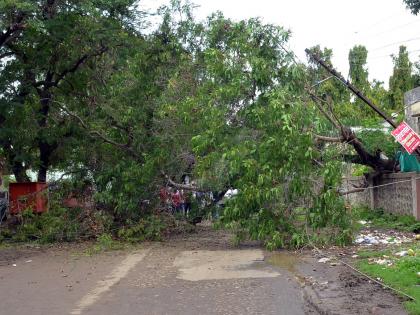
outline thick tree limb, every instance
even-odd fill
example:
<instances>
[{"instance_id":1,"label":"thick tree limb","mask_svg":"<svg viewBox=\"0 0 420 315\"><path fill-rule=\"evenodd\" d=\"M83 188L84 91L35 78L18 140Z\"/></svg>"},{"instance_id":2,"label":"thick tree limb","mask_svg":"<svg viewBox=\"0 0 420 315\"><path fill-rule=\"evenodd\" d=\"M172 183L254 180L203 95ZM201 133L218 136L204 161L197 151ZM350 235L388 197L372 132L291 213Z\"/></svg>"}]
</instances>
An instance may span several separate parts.
<instances>
[{"instance_id":1,"label":"thick tree limb","mask_svg":"<svg viewBox=\"0 0 420 315\"><path fill-rule=\"evenodd\" d=\"M331 137L319 135L314 135L314 136L317 140L329 142L342 142L345 140L341 137Z\"/></svg>"},{"instance_id":2,"label":"thick tree limb","mask_svg":"<svg viewBox=\"0 0 420 315\"><path fill-rule=\"evenodd\" d=\"M182 184L177 183L172 180L171 180L169 176L163 172L162 173L162 174L168 182L170 186L172 186L176 188L190 191L203 192L207 192L210 190L205 190L199 187L190 185Z\"/></svg>"},{"instance_id":3,"label":"thick tree limb","mask_svg":"<svg viewBox=\"0 0 420 315\"><path fill-rule=\"evenodd\" d=\"M374 155L370 153L366 150L361 142L350 128L341 128L342 135L346 142L353 146L355 150L360 158L360 162L362 162L358 164L363 164L372 167L376 171L381 173L384 172L394 172L397 162L391 159L387 160L381 159L380 154L376 154Z\"/></svg>"},{"instance_id":4,"label":"thick tree limb","mask_svg":"<svg viewBox=\"0 0 420 315\"><path fill-rule=\"evenodd\" d=\"M0 47L4 46L5 45L17 37L22 30L24 30L25 26L23 22L24 18L24 14L20 14L17 18L15 22L8 27L5 31L0 34Z\"/></svg>"},{"instance_id":5,"label":"thick tree limb","mask_svg":"<svg viewBox=\"0 0 420 315\"><path fill-rule=\"evenodd\" d=\"M320 103L325 101L316 96L311 90L307 90L313 101L320 111L337 129L342 136L337 138L314 135L317 140L333 142L339 142L346 143L352 146L358 155L357 159L352 157L350 162L368 166L372 167L375 171L380 173L387 172L394 172L396 169L397 162L391 159L387 160L381 159L380 154L372 154L367 151L364 147L362 143L357 137L353 131L348 127L343 126L332 117L324 108Z\"/></svg>"}]
</instances>

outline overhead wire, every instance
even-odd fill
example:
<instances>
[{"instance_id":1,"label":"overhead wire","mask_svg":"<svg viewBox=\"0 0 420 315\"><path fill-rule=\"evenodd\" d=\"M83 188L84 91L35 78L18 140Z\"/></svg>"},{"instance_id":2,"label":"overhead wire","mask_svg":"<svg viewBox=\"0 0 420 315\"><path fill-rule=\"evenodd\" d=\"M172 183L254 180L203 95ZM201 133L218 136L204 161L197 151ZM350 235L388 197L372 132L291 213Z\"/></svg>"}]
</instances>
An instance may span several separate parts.
<instances>
[{"instance_id":1,"label":"overhead wire","mask_svg":"<svg viewBox=\"0 0 420 315\"><path fill-rule=\"evenodd\" d=\"M380 50L384 48L391 47L395 45L401 44L418 40L420 40L420 37L413 37L415 38L410 38L406 40L400 41L395 42L391 43L378 47L372 49L369 51L376 51Z\"/></svg>"},{"instance_id":2,"label":"overhead wire","mask_svg":"<svg viewBox=\"0 0 420 315\"><path fill-rule=\"evenodd\" d=\"M364 28L368 28L370 29L374 27L375 26L379 25L383 22L387 21L391 18L396 16L393 14L392 14L386 17L382 18L379 20L371 24L364 27ZM365 30L361 29L358 29L360 30L353 32L356 34L360 33L361 32Z\"/></svg>"},{"instance_id":3,"label":"overhead wire","mask_svg":"<svg viewBox=\"0 0 420 315\"><path fill-rule=\"evenodd\" d=\"M416 23L420 22L420 19L413 21L403 24L400 25L380 32L372 35L372 37L375 36L375 37L378 36L385 34L387 34L394 31L398 29L400 29L407 26L412 25Z\"/></svg>"},{"instance_id":4,"label":"overhead wire","mask_svg":"<svg viewBox=\"0 0 420 315\"><path fill-rule=\"evenodd\" d=\"M391 28L387 29L387 30L376 33L373 34L365 38L367 39L372 37L376 37L381 35L390 33L394 31L410 25L412 25L416 23L420 22L420 19L418 19L407 23L401 24ZM355 34L359 34L361 32L355 32Z\"/></svg>"}]
</instances>

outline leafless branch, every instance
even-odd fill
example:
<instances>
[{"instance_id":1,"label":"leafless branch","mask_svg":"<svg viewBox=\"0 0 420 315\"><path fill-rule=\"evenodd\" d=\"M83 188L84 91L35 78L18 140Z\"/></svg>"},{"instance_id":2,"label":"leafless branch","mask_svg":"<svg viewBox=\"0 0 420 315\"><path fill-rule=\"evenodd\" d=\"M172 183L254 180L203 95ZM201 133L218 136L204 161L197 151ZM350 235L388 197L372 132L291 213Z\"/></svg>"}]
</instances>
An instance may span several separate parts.
<instances>
[{"instance_id":1,"label":"leafless branch","mask_svg":"<svg viewBox=\"0 0 420 315\"><path fill-rule=\"evenodd\" d=\"M317 107L320 111L333 125L335 127L339 130L340 130L342 126L327 112L321 104L322 103L326 103L326 101L320 98L308 87L305 88L311 98L314 102Z\"/></svg>"},{"instance_id":2,"label":"leafless branch","mask_svg":"<svg viewBox=\"0 0 420 315\"><path fill-rule=\"evenodd\" d=\"M190 185L182 184L177 183L172 180L171 180L169 176L163 172L162 173L162 174L168 182L170 186L172 186L176 188L191 191L204 192L208 192L208 190L203 189L199 187Z\"/></svg>"},{"instance_id":3,"label":"leafless branch","mask_svg":"<svg viewBox=\"0 0 420 315\"><path fill-rule=\"evenodd\" d=\"M344 142L344 138L340 137L331 137L319 135L314 135L314 136L317 140L329 142Z\"/></svg>"}]
</instances>

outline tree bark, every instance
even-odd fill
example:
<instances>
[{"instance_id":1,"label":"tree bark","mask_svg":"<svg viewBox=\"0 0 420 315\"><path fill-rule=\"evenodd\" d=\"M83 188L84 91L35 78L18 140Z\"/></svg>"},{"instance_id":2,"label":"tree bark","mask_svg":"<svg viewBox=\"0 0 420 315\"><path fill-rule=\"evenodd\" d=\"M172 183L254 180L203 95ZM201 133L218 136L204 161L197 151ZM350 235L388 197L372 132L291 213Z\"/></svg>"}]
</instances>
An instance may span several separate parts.
<instances>
[{"instance_id":1,"label":"tree bark","mask_svg":"<svg viewBox=\"0 0 420 315\"><path fill-rule=\"evenodd\" d=\"M359 157L359 160L355 163L366 165L371 167L377 172L382 173L391 172L395 172L395 168L397 164L396 160L391 159L385 160L380 158L380 154L374 154L376 155L370 153L366 150L361 142L350 128L344 126L341 130L342 136L345 142L353 146Z\"/></svg>"},{"instance_id":2,"label":"tree bark","mask_svg":"<svg viewBox=\"0 0 420 315\"><path fill-rule=\"evenodd\" d=\"M12 144L11 146L10 140L7 140L1 144L6 158L9 165L13 174L14 175L17 182L30 182L30 178L28 176L26 172L26 168L24 167L23 163L17 160L16 157L16 149L12 149Z\"/></svg>"},{"instance_id":3,"label":"tree bark","mask_svg":"<svg viewBox=\"0 0 420 315\"><path fill-rule=\"evenodd\" d=\"M39 158L40 163L38 171L37 182L46 182L48 169L50 165L51 160L51 156L57 146L57 143L50 144L46 139L45 132L47 128L47 122L48 116L50 109L50 105L52 96L50 92L45 90L39 92L41 106L39 112L38 125L39 129L37 137L38 142Z\"/></svg>"},{"instance_id":4,"label":"tree bark","mask_svg":"<svg viewBox=\"0 0 420 315\"><path fill-rule=\"evenodd\" d=\"M15 177L16 181L20 183L23 182L29 182L31 181L29 177L26 172L26 170L22 164L22 163L15 161L14 162L12 166L12 171Z\"/></svg>"}]
</instances>

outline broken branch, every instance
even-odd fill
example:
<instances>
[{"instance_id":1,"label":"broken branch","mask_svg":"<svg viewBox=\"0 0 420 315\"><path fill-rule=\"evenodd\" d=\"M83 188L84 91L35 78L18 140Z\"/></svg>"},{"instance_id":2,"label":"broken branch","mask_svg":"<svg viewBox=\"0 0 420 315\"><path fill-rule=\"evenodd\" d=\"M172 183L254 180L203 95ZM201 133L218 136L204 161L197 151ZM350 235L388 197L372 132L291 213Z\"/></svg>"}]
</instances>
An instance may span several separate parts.
<instances>
[{"instance_id":1,"label":"broken branch","mask_svg":"<svg viewBox=\"0 0 420 315\"><path fill-rule=\"evenodd\" d=\"M201 192L207 192L209 191L198 187L190 185L182 184L177 183L172 180L171 180L169 176L163 172L162 173L162 174L165 178L168 181L169 185L173 186L173 187L185 190Z\"/></svg>"},{"instance_id":2,"label":"broken branch","mask_svg":"<svg viewBox=\"0 0 420 315\"><path fill-rule=\"evenodd\" d=\"M329 142L344 142L344 138L340 137L331 137L319 135L314 135L314 136L317 140Z\"/></svg>"}]
</instances>

